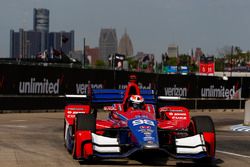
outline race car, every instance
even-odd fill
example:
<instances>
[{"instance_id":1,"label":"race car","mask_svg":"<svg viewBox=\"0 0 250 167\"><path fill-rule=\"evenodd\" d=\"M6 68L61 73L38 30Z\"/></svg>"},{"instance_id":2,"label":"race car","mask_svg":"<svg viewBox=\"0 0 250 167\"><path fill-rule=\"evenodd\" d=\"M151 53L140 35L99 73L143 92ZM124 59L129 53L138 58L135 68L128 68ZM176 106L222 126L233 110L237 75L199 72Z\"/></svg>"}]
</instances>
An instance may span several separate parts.
<instances>
[{"instance_id":1,"label":"race car","mask_svg":"<svg viewBox=\"0 0 250 167\"><path fill-rule=\"evenodd\" d=\"M119 89L93 89L89 86L87 91L87 95L71 95L67 96L69 99L80 98L80 101L76 100L66 105L65 109L64 130L64 135L65 145L67 149L72 155L74 159L83 160L90 160L95 157L108 158L121 158L128 157L137 152L158 151L162 151L175 158L207 160L211 161L215 156L215 130L213 120L208 116L199 116L191 117L188 109L181 106L161 105L170 97L162 96L156 96L155 90L149 90L139 89L135 76L132 76L125 90ZM108 113L108 117L104 120L98 120L96 116L97 108L100 104L104 105L103 110Z\"/></svg>"}]
</instances>

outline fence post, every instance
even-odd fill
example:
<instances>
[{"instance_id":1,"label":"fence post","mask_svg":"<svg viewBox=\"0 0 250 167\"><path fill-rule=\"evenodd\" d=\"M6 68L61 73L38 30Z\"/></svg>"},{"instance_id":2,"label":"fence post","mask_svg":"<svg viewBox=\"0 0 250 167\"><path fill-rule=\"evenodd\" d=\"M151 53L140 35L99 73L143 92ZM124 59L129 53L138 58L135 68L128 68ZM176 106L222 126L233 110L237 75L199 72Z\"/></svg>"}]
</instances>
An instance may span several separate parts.
<instances>
[{"instance_id":1,"label":"fence post","mask_svg":"<svg viewBox=\"0 0 250 167\"><path fill-rule=\"evenodd\" d=\"M244 125L249 126L250 126L250 100L247 100L245 103L244 119Z\"/></svg>"},{"instance_id":2,"label":"fence post","mask_svg":"<svg viewBox=\"0 0 250 167\"><path fill-rule=\"evenodd\" d=\"M197 112L198 111L197 106L197 98L195 98L195 111Z\"/></svg>"}]
</instances>

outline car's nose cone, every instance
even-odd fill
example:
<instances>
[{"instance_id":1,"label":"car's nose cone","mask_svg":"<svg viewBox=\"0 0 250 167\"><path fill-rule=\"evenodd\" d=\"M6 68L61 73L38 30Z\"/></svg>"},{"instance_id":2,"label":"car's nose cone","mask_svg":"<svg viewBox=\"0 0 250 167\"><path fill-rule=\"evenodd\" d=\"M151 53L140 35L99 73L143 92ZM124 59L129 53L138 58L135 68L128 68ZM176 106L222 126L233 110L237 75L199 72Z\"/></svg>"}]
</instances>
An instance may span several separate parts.
<instances>
[{"instance_id":1,"label":"car's nose cone","mask_svg":"<svg viewBox=\"0 0 250 167\"><path fill-rule=\"evenodd\" d=\"M159 149L159 145L155 143L150 144L152 143L148 143L144 145L144 149Z\"/></svg>"}]
</instances>

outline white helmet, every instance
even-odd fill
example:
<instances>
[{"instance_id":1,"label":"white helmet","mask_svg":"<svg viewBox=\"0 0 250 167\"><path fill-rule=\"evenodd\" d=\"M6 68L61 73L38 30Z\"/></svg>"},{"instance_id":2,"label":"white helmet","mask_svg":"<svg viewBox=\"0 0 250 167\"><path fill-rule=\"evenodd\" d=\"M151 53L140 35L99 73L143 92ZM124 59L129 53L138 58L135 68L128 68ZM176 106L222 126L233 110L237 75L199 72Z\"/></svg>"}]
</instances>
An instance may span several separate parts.
<instances>
[{"instance_id":1,"label":"white helmet","mask_svg":"<svg viewBox=\"0 0 250 167\"><path fill-rule=\"evenodd\" d=\"M138 95L132 95L129 100L129 106L134 108L135 109L143 109L144 103L144 98L142 96Z\"/></svg>"}]
</instances>

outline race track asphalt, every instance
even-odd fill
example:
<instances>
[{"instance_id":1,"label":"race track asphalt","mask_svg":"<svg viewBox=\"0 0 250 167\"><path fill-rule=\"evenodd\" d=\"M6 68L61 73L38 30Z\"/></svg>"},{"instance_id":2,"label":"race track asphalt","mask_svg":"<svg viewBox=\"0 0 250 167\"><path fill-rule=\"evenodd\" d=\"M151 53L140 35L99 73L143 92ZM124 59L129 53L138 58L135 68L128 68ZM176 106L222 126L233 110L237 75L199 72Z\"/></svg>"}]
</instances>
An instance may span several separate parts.
<instances>
[{"instance_id":1,"label":"race track asphalt","mask_svg":"<svg viewBox=\"0 0 250 167\"><path fill-rule=\"evenodd\" d=\"M216 127L217 148L216 157L212 165L196 163L186 160L176 160L165 155L138 155L131 159L110 159L102 160L98 159L91 163L81 162L72 159L71 155L65 150L63 139L63 112L39 113L16 113L0 114L0 167L49 167L89 166L90 165L94 167L99 166L103 167L112 166L175 166L183 167L196 166L211 166L226 167L230 166L247 167L250 163L250 132L235 132L230 129L233 125L237 125L243 123L244 112L211 112L192 112L191 115L210 115L214 120ZM101 111L98 115L99 119L106 117L107 113Z\"/></svg>"}]
</instances>

